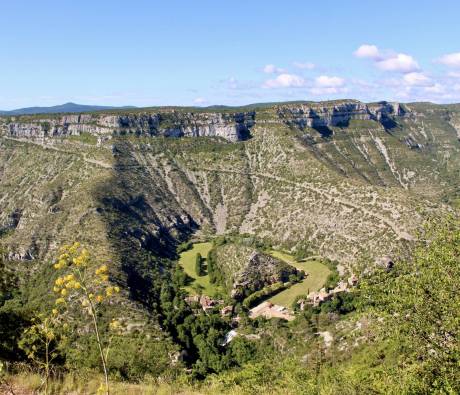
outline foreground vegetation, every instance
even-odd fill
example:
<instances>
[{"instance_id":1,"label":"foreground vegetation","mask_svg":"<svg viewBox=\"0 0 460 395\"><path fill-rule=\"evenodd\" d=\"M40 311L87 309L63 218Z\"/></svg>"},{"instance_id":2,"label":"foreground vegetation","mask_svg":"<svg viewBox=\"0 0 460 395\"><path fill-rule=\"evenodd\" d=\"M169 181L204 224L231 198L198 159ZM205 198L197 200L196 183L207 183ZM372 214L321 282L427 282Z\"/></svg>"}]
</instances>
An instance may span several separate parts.
<instances>
[{"instance_id":1,"label":"foreground vegetation","mask_svg":"<svg viewBox=\"0 0 460 395\"><path fill-rule=\"evenodd\" d=\"M148 373L148 367L154 360L156 353L153 349L143 363L138 355L129 369L138 369L137 379L123 379L124 371L129 365L118 364L121 357L127 362L135 355L149 352L145 345L130 347L132 334L126 333L122 343L112 343L113 354L108 360L112 393L153 394L161 393L298 394L354 394L358 393L399 394L458 393L460 389L460 325L458 319L460 307L460 222L456 217L432 222L421 237L421 241L410 259L397 262L392 270L377 270L362 279L360 287L349 296L347 310L335 309L333 301L317 308L310 307L299 312L295 320L289 323L275 319L268 321L261 318L253 321L245 318L244 310L239 311L242 319L237 337L226 347L219 346L218 338L229 328L217 315L186 315L182 323L177 322L176 313L184 314L187 308L176 301L175 313L164 321L177 330L177 339L184 342L191 341L200 359L179 362L176 367ZM1 359L10 361L1 372L1 388L3 392L44 391L42 365L24 357L13 342L32 325L3 305L1 312ZM73 366L65 361L73 354L69 347L81 347L84 341L97 359L98 347L91 332L63 342L51 365L51 379L47 389L49 393L96 393L101 387L103 368L98 362L92 369L81 363ZM2 271L2 299L8 298L8 272ZM335 339L327 345L318 334L328 330ZM13 363L9 351L18 350L18 361ZM37 356L46 356L41 349L36 351ZM98 276L104 281L104 273L99 269ZM194 367L192 371L182 369L188 365ZM14 330L9 326L14 315ZM72 289L80 289L73 283Z\"/></svg>"}]
</instances>

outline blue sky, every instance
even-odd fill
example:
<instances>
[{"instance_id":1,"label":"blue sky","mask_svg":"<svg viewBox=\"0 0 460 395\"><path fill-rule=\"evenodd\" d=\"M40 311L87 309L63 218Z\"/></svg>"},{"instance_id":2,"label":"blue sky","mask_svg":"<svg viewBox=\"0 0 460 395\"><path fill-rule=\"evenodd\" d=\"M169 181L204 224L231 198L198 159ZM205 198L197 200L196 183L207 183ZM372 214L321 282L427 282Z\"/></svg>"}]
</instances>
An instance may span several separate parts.
<instances>
[{"instance_id":1,"label":"blue sky","mask_svg":"<svg viewBox=\"0 0 460 395\"><path fill-rule=\"evenodd\" d=\"M257 102L292 100L321 100L339 98L355 98L366 101L381 100L452 102L460 102L460 1L412 1L294 1L249 0L244 1L172 0L166 1L69 0L51 1L3 0L0 5L0 109L4 110L33 105L52 105L70 101L87 104L126 105L202 105L221 104L236 105Z\"/></svg>"}]
</instances>

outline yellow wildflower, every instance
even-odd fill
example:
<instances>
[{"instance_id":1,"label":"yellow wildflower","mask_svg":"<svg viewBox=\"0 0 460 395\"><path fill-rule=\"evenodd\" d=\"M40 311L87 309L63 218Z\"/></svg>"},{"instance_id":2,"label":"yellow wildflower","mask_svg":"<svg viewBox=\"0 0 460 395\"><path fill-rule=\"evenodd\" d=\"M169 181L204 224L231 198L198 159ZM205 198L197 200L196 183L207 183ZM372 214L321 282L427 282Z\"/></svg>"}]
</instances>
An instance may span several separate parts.
<instances>
[{"instance_id":1,"label":"yellow wildflower","mask_svg":"<svg viewBox=\"0 0 460 395\"><path fill-rule=\"evenodd\" d=\"M53 290L54 292L59 293L61 291L59 287L55 286L54 285Z\"/></svg>"},{"instance_id":2,"label":"yellow wildflower","mask_svg":"<svg viewBox=\"0 0 460 395\"><path fill-rule=\"evenodd\" d=\"M70 281L74 280L75 279L73 274L68 274L70 275L65 276L65 281L69 282Z\"/></svg>"},{"instance_id":3,"label":"yellow wildflower","mask_svg":"<svg viewBox=\"0 0 460 395\"><path fill-rule=\"evenodd\" d=\"M64 245L60 248L60 250L63 254L64 253L70 248L70 245L66 245L68 244Z\"/></svg>"},{"instance_id":4,"label":"yellow wildflower","mask_svg":"<svg viewBox=\"0 0 460 395\"><path fill-rule=\"evenodd\" d=\"M78 282L74 282L74 286L73 284L74 289L79 289L81 288L81 284Z\"/></svg>"},{"instance_id":5,"label":"yellow wildflower","mask_svg":"<svg viewBox=\"0 0 460 395\"><path fill-rule=\"evenodd\" d=\"M106 273L108 270L108 268L106 264L105 264L101 266L96 270L96 273L97 275Z\"/></svg>"},{"instance_id":6,"label":"yellow wildflower","mask_svg":"<svg viewBox=\"0 0 460 395\"><path fill-rule=\"evenodd\" d=\"M97 303L98 302L102 302L104 298L103 297L102 295L97 295L96 298Z\"/></svg>"},{"instance_id":7,"label":"yellow wildflower","mask_svg":"<svg viewBox=\"0 0 460 395\"><path fill-rule=\"evenodd\" d=\"M62 296L66 296L67 295L67 291L65 288L61 290L61 294Z\"/></svg>"},{"instance_id":8,"label":"yellow wildflower","mask_svg":"<svg viewBox=\"0 0 460 395\"><path fill-rule=\"evenodd\" d=\"M56 309L52 309L52 311L53 315L57 315L58 314L58 310Z\"/></svg>"},{"instance_id":9,"label":"yellow wildflower","mask_svg":"<svg viewBox=\"0 0 460 395\"><path fill-rule=\"evenodd\" d=\"M55 285L59 286L63 285L64 281L63 278L59 277L55 280Z\"/></svg>"},{"instance_id":10,"label":"yellow wildflower","mask_svg":"<svg viewBox=\"0 0 460 395\"><path fill-rule=\"evenodd\" d=\"M61 297L61 298L56 299L55 303L58 305L61 304L65 304L65 299Z\"/></svg>"},{"instance_id":11,"label":"yellow wildflower","mask_svg":"<svg viewBox=\"0 0 460 395\"><path fill-rule=\"evenodd\" d=\"M71 254L75 254L80 246L80 243L76 242L68 249L70 255Z\"/></svg>"},{"instance_id":12,"label":"yellow wildflower","mask_svg":"<svg viewBox=\"0 0 460 395\"><path fill-rule=\"evenodd\" d=\"M67 263L66 260L62 259L60 259L55 266L57 266L58 269L60 269L64 267L65 267L66 263Z\"/></svg>"},{"instance_id":13,"label":"yellow wildflower","mask_svg":"<svg viewBox=\"0 0 460 395\"><path fill-rule=\"evenodd\" d=\"M120 288L117 286L115 286L114 289L115 292L118 293L120 292Z\"/></svg>"},{"instance_id":14,"label":"yellow wildflower","mask_svg":"<svg viewBox=\"0 0 460 395\"><path fill-rule=\"evenodd\" d=\"M120 329L120 322L114 319L113 319L109 325L109 327L111 330L115 330Z\"/></svg>"}]
</instances>

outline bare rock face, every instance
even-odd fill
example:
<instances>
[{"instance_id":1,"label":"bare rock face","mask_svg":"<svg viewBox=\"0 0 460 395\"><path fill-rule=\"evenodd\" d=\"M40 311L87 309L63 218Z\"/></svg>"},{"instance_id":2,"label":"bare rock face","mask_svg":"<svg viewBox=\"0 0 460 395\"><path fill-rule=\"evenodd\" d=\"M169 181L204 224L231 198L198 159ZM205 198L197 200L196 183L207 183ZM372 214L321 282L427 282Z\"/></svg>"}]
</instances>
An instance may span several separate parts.
<instances>
[{"instance_id":1,"label":"bare rock face","mask_svg":"<svg viewBox=\"0 0 460 395\"><path fill-rule=\"evenodd\" d=\"M297 269L269 255L254 251L249 258L247 264L237 275L234 282L232 293L232 297L237 299L245 294L254 292L261 289L265 286L279 282L285 282L289 281L289 276L297 273Z\"/></svg>"},{"instance_id":2,"label":"bare rock face","mask_svg":"<svg viewBox=\"0 0 460 395\"><path fill-rule=\"evenodd\" d=\"M449 123L455 130L456 131L458 140L460 141L460 115L458 114L454 114L451 118Z\"/></svg>"},{"instance_id":3,"label":"bare rock face","mask_svg":"<svg viewBox=\"0 0 460 395\"><path fill-rule=\"evenodd\" d=\"M336 104L322 104L322 103L279 106L278 111L278 116L287 123L292 123L304 130L305 127L315 128L319 128L341 126L347 126L351 120L372 120L382 123L384 127L388 126L393 117L398 117L405 116L407 111L403 106L398 103L381 102L374 104L367 104L353 100L343 101Z\"/></svg>"},{"instance_id":4,"label":"bare rock face","mask_svg":"<svg viewBox=\"0 0 460 395\"><path fill-rule=\"evenodd\" d=\"M220 137L232 142L248 139L250 131L256 122L256 111L228 113L219 111L211 112L187 112L176 110L163 109L156 112L99 113L69 114L56 117L44 115L43 118L21 116L8 118L1 128L8 136L19 138L41 138L57 136L79 135L83 133L88 133L94 135L125 135L179 137L190 137L207 136ZM345 100L334 102L293 104L282 104L274 107L275 111L270 122L290 124L300 128L325 128L339 126L346 127L351 120L372 120L381 123L386 129L395 126L395 117L402 117L411 112L408 108L398 103L381 102L372 104L367 104L354 100ZM260 120L261 124L266 121Z\"/></svg>"},{"instance_id":5,"label":"bare rock face","mask_svg":"<svg viewBox=\"0 0 460 395\"><path fill-rule=\"evenodd\" d=\"M4 221L0 222L0 236L1 236L9 231L15 230L20 221L22 214L22 210L16 208L13 212L8 215Z\"/></svg>"},{"instance_id":6,"label":"bare rock face","mask_svg":"<svg viewBox=\"0 0 460 395\"><path fill-rule=\"evenodd\" d=\"M83 133L88 133L94 135L125 135L130 134L151 136L182 137L212 136L221 137L230 141L237 141L246 139L250 133L250 129L254 124L255 112L239 113L187 113L176 111L168 112L120 114L115 115L105 114L88 114L66 115L59 118L46 117L23 122L21 117L12 118L3 128L9 136L19 138L39 138L59 136L79 135Z\"/></svg>"}]
</instances>

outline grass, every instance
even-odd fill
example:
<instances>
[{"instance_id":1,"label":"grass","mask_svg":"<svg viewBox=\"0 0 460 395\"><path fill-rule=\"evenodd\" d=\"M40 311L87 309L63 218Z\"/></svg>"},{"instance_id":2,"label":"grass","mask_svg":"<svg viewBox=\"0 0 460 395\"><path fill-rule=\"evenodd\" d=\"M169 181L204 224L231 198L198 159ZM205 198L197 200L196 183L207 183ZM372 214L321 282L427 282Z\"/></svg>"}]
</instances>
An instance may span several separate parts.
<instances>
[{"instance_id":1,"label":"grass","mask_svg":"<svg viewBox=\"0 0 460 395\"><path fill-rule=\"evenodd\" d=\"M115 380L111 380L110 385L110 393L113 395L169 395L178 393L185 394L202 394L203 392L195 391L191 385L189 386L185 383L174 383L165 378L164 382L152 378L140 383L132 383ZM70 373L65 375L60 379L55 379L51 378L49 384L49 394L97 394L103 380L103 378L95 374L81 375ZM42 378L36 373L28 372L5 377L15 394L44 394ZM9 387L0 385L0 393L10 394Z\"/></svg>"},{"instance_id":2,"label":"grass","mask_svg":"<svg viewBox=\"0 0 460 395\"><path fill-rule=\"evenodd\" d=\"M293 256L281 251L272 250L268 253L271 255L276 258L281 260L293 266L297 267L296 265L300 262L297 262Z\"/></svg>"},{"instance_id":3,"label":"grass","mask_svg":"<svg viewBox=\"0 0 460 395\"><path fill-rule=\"evenodd\" d=\"M213 297L221 290L216 286L210 283L208 275L200 276L196 275L195 266L196 256L199 252L204 259L206 265L206 258L208 253L212 248L212 242L202 242L200 243L195 243L191 249L183 252L180 255L179 264L184 270L187 275L193 278L193 282L185 288L188 293L193 295L199 293L196 288L200 288L202 294Z\"/></svg>"},{"instance_id":4,"label":"grass","mask_svg":"<svg viewBox=\"0 0 460 395\"><path fill-rule=\"evenodd\" d=\"M300 270L304 270L307 274L307 277L302 281L293 285L269 299L270 302L279 305L290 308L296 297L301 295L305 295L310 292L319 290L324 284L328 276L331 272L327 266L321 262L312 260L308 261L303 261L297 262L291 255L278 251L271 251L270 254L276 258L280 259Z\"/></svg>"}]
</instances>

